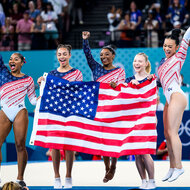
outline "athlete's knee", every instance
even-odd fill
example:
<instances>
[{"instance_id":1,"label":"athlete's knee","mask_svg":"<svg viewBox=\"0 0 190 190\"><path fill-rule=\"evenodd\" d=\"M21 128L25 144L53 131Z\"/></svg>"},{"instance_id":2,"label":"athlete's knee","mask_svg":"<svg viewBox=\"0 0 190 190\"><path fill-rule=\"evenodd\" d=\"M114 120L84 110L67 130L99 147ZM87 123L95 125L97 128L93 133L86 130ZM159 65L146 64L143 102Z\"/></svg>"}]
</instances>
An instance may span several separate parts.
<instances>
[{"instance_id":1,"label":"athlete's knee","mask_svg":"<svg viewBox=\"0 0 190 190\"><path fill-rule=\"evenodd\" d=\"M25 150L26 150L25 143L21 141L22 142L16 142L16 144L15 144L17 152L21 152Z\"/></svg>"}]
</instances>

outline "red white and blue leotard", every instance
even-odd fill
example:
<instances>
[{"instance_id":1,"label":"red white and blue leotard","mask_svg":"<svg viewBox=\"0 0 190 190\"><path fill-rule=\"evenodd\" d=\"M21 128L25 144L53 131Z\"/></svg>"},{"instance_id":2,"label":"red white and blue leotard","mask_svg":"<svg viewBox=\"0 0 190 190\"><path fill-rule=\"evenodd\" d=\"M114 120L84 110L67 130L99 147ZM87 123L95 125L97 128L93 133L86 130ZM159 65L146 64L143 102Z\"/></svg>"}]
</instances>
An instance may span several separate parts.
<instances>
[{"instance_id":1,"label":"red white and blue leotard","mask_svg":"<svg viewBox=\"0 0 190 190\"><path fill-rule=\"evenodd\" d=\"M37 100L35 92L34 82L32 78L32 77L25 75L21 77L17 77L13 76L6 66L4 64L1 55L0 58L0 89L1 107L2 109L11 122L13 122L16 116L21 109L25 108L25 97L27 93L29 100L30 101L32 105L36 105Z\"/></svg>"},{"instance_id":2,"label":"red white and blue leotard","mask_svg":"<svg viewBox=\"0 0 190 190\"><path fill-rule=\"evenodd\" d=\"M115 82L118 86L118 84L126 82L125 81L125 73L124 69L120 68L116 68L109 70L104 69L102 65L94 60L93 56L92 56L88 40L83 40L83 50L85 54L88 64L91 70L93 75L94 81L106 83Z\"/></svg>"},{"instance_id":3,"label":"red white and blue leotard","mask_svg":"<svg viewBox=\"0 0 190 190\"><path fill-rule=\"evenodd\" d=\"M166 58L161 60L160 65L158 69L158 73L162 87L168 103L170 102L170 98L172 94L172 93L177 92L184 94L180 87L180 79L181 81L180 72L185 60L187 54L187 50L190 43L190 29L189 27L184 36L180 46L179 51L171 57L167 59Z\"/></svg>"},{"instance_id":4,"label":"red white and blue leotard","mask_svg":"<svg viewBox=\"0 0 190 190\"><path fill-rule=\"evenodd\" d=\"M74 81L81 81L83 80L83 76L81 72L82 71L80 71L77 69L73 68L67 72L60 72L56 70L58 69L49 72L49 74L54 76L62 78L71 82Z\"/></svg>"}]
</instances>

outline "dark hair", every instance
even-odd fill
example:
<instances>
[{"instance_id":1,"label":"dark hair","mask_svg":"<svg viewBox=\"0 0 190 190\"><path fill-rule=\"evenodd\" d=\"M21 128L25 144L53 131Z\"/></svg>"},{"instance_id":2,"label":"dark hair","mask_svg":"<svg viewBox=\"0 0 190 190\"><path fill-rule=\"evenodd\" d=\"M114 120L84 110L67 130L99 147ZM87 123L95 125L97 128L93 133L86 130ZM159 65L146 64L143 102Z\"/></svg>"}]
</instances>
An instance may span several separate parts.
<instances>
[{"instance_id":1,"label":"dark hair","mask_svg":"<svg viewBox=\"0 0 190 190\"><path fill-rule=\"evenodd\" d=\"M173 29L172 32L172 34L165 37L167 38L164 39L171 39L175 41L176 45L179 45L179 38L181 31L180 29Z\"/></svg>"},{"instance_id":2,"label":"dark hair","mask_svg":"<svg viewBox=\"0 0 190 190\"><path fill-rule=\"evenodd\" d=\"M104 49L108 49L111 53L115 55L116 54L115 49L116 51L116 46L110 44L110 45L105 46L101 49L103 50Z\"/></svg>"},{"instance_id":3,"label":"dark hair","mask_svg":"<svg viewBox=\"0 0 190 190\"><path fill-rule=\"evenodd\" d=\"M22 62L26 63L25 57L21 54L19 52L16 52L12 54L17 54L19 58L20 58Z\"/></svg>"},{"instance_id":4,"label":"dark hair","mask_svg":"<svg viewBox=\"0 0 190 190\"><path fill-rule=\"evenodd\" d=\"M70 55L72 48L72 46L68 44L59 44L57 48L57 52L56 50L57 53L58 49L62 48L66 48L68 51Z\"/></svg>"}]
</instances>

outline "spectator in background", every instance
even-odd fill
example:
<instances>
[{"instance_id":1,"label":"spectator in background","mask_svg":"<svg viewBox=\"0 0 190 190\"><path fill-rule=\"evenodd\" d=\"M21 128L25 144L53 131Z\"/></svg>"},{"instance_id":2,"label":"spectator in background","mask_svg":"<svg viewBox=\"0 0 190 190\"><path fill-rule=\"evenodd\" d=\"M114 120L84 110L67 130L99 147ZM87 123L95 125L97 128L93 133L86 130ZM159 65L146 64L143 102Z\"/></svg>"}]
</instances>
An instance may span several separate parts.
<instances>
[{"instance_id":1,"label":"spectator in background","mask_svg":"<svg viewBox=\"0 0 190 190\"><path fill-rule=\"evenodd\" d=\"M165 24L163 20L163 18L165 15L164 16L162 12L161 14L161 7L160 3L153 3L150 8L149 10L152 10L155 14L155 19L158 21L159 25L159 29L164 29L165 28Z\"/></svg>"},{"instance_id":2,"label":"spectator in background","mask_svg":"<svg viewBox=\"0 0 190 190\"><path fill-rule=\"evenodd\" d=\"M27 2L29 1L23 0L14 0L13 3L17 3L18 4L19 12L20 10L23 14L27 9Z\"/></svg>"},{"instance_id":3,"label":"spectator in background","mask_svg":"<svg viewBox=\"0 0 190 190\"><path fill-rule=\"evenodd\" d=\"M124 19L122 19L118 26L118 28L117 28L120 32L120 38L118 42L118 47L122 48L125 47L133 47L134 32L131 31L135 29L135 24L130 22L130 17L129 12L128 10L125 14Z\"/></svg>"},{"instance_id":4,"label":"spectator in background","mask_svg":"<svg viewBox=\"0 0 190 190\"><path fill-rule=\"evenodd\" d=\"M10 10L10 2L6 0L1 0L0 3L0 12L4 12L5 16L9 16Z\"/></svg>"},{"instance_id":5,"label":"spectator in background","mask_svg":"<svg viewBox=\"0 0 190 190\"><path fill-rule=\"evenodd\" d=\"M19 51L24 50L30 50L31 48L31 28L33 23L29 18L29 11L27 11L29 10L25 11L23 15L23 19L20 19L17 24L16 29L16 33L18 33L18 49Z\"/></svg>"},{"instance_id":6,"label":"spectator in background","mask_svg":"<svg viewBox=\"0 0 190 190\"><path fill-rule=\"evenodd\" d=\"M4 12L3 7L1 2L0 5L0 12Z\"/></svg>"},{"instance_id":7,"label":"spectator in background","mask_svg":"<svg viewBox=\"0 0 190 190\"><path fill-rule=\"evenodd\" d=\"M36 9L40 11L41 13L43 9L43 0L36 0Z\"/></svg>"},{"instance_id":8,"label":"spectator in background","mask_svg":"<svg viewBox=\"0 0 190 190\"><path fill-rule=\"evenodd\" d=\"M187 7L188 4L188 0L179 0L181 6L186 7ZM169 0L169 5L168 6L172 5L173 1L174 0Z\"/></svg>"},{"instance_id":9,"label":"spectator in background","mask_svg":"<svg viewBox=\"0 0 190 190\"><path fill-rule=\"evenodd\" d=\"M17 3L14 3L12 7L12 10L10 15L11 19L11 23L14 27L15 31L16 29L16 27L18 20L22 19L23 15L23 14L19 9L19 7Z\"/></svg>"},{"instance_id":10,"label":"spectator in background","mask_svg":"<svg viewBox=\"0 0 190 190\"><path fill-rule=\"evenodd\" d=\"M135 41L137 47L140 46L140 33L142 22L141 24L142 20L142 13L141 11L137 9L137 5L136 5L135 1L132 1L130 4L130 22L134 24L135 25L134 30L136 38L135 36L136 43Z\"/></svg>"},{"instance_id":11,"label":"spectator in background","mask_svg":"<svg viewBox=\"0 0 190 190\"><path fill-rule=\"evenodd\" d=\"M1 42L0 49L2 51L9 51L14 50L14 43L13 39L14 29L13 25L11 23L11 19L10 17L6 17L5 21L5 25L1 27L2 34L3 34Z\"/></svg>"},{"instance_id":12,"label":"spectator in background","mask_svg":"<svg viewBox=\"0 0 190 190\"><path fill-rule=\"evenodd\" d=\"M181 23L179 21L175 21L177 22L174 22L173 27L173 29L165 33L165 36L171 35L172 34L172 30L175 29L180 29L181 31L180 35L179 36L179 40L182 41L183 36L185 32L185 30L181 29Z\"/></svg>"},{"instance_id":13,"label":"spectator in background","mask_svg":"<svg viewBox=\"0 0 190 190\"><path fill-rule=\"evenodd\" d=\"M66 25L65 20L66 20L65 17L67 16L66 12L67 14L67 10L68 4L66 0L56 0L56 2L55 4L55 0L48 0L49 3L50 1L53 6L53 8L57 15L58 19L57 26L59 33L59 39L62 39L63 38L62 34L65 29L66 26L65 23Z\"/></svg>"},{"instance_id":14,"label":"spectator in background","mask_svg":"<svg viewBox=\"0 0 190 190\"><path fill-rule=\"evenodd\" d=\"M0 27L4 26L5 24L5 16L4 12L0 12Z\"/></svg>"},{"instance_id":15,"label":"spectator in background","mask_svg":"<svg viewBox=\"0 0 190 190\"><path fill-rule=\"evenodd\" d=\"M161 11L161 4L159 3L153 3L150 8L149 10L152 10L154 12L155 16L155 18L158 22L159 27L158 28L159 32L158 30L158 36L159 46L162 46L162 40L164 37L164 31L166 27L165 24L165 20L164 22L165 15L163 9Z\"/></svg>"},{"instance_id":16,"label":"spectator in background","mask_svg":"<svg viewBox=\"0 0 190 190\"><path fill-rule=\"evenodd\" d=\"M172 28L174 24L174 23L178 21L181 25L181 26L186 24L189 17L189 15L187 13L186 9L182 6L180 4L179 0L173 0L173 4L169 7L168 12L166 16L166 20L167 19L169 20L167 21L170 26L169 25L169 29L173 29Z\"/></svg>"},{"instance_id":17,"label":"spectator in background","mask_svg":"<svg viewBox=\"0 0 190 190\"><path fill-rule=\"evenodd\" d=\"M164 140L160 145L157 150L156 156L157 155L159 159L164 160L169 160L168 152L167 143L166 145L166 140Z\"/></svg>"},{"instance_id":18,"label":"spectator in background","mask_svg":"<svg viewBox=\"0 0 190 190\"><path fill-rule=\"evenodd\" d=\"M28 5L29 9L29 15L30 19L34 22L35 21L37 16L40 14L40 10L36 9L35 10L35 5L33 1L29 1Z\"/></svg>"},{"instance_id":19,"label":"spectator in background","mask_svg":"<svg viewBox=\"0 0 190 190\"><path fill-rule=\"evenodd\" d=\"M159 24L157 20L155 18L154 12L151 10L150 9L148 13L148 17L145 21L144 25L144 29L147 30L147 47L158 47L159 42L158 38L158 34Z\"/></svg>"},{"instance_id":20,"label":"spectator in background","mask_svg":"<svg viewBox=\"0 0 190 190\"><path fill-rule=\"evenodd\" d=\"M117 9L117 11L114 5L113 4L110 8L109 6L109 11L107 15L107 17L109 25L109 30L111 33L111 41L115 41L115 32L114 32L117 28L120 22L121 18L121 9Z\"/></svg>"},{"instance_id":21,"label":"spectator in background","mask_svg":"<svg viewBox=\"0 0 190 190\"><path fill-rule=\"evenodd\" d=\"M48 44L47 45L48 48L56 48L56 47L58 43L58 30L56 26L56 24L58 20L57 14L56 13L53 9L53 7L51 3L49 1L45 6L44 11L42 11L41 15L45 24L46 24L46 30L45 39L46 39ZM52 45L51 43L52 41Z\"/></svg>"},{"instance_id":22,"label":"spectator in background","mask_svg":"<svg viewBox=\"0 0 190 190\"><path fill-rule=\"evenodd\" d=\"M43 20L41 16L42 15L38 15L36 18L36 22L32 24L31 31L33 33L32 36L32 45L31 49L34 50L34 49L36 50L45 49L45 36L44 36L45 34L46 26L43 22Z\"/></svg>"},{"instance_id":23,"label":"spectator in background","mask_svg":"<svg viewBox=\"0 0 190 190\"><path fill-rule=\"evenodd\" d=\"M72 14L72 18L73 16L72 20L73 18L72 23L74 25L76 21L76 15L77 13L78 19L79 24L83 24L84 23L83 20L83 0L72 0L72 8L73 6Z\"/></svg>"}]
</instances>

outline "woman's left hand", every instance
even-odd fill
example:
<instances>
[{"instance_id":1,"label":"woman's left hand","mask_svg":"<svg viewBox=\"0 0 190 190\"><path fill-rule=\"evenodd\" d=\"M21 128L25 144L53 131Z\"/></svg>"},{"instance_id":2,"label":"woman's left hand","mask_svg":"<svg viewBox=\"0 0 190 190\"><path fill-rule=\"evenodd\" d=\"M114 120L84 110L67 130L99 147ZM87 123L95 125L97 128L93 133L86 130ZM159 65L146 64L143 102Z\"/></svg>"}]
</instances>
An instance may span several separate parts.
<instances>
[{"instance_id":1,"label":"woman's left hand","mask_svg":"<svg viewBox=\"0 0 190 190\"><path fill-rule=\"evenodd\" d=\"M117 86L117 84L116 83L112 81L110 84L111 87L115 89Z\"/></svg>"},{"instance_id":2,"label":"woman's left hand","mask_svg":"<svg viewBox=\"0 0 190 190\"><path fill-rule=\"evenodd\" d=\"M154 74L149 74L147 77L148 80L150 80L155 77Z\"/></svg>"}]
</instances>

